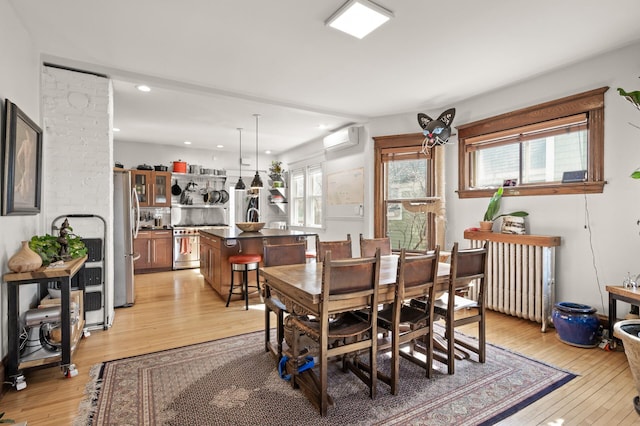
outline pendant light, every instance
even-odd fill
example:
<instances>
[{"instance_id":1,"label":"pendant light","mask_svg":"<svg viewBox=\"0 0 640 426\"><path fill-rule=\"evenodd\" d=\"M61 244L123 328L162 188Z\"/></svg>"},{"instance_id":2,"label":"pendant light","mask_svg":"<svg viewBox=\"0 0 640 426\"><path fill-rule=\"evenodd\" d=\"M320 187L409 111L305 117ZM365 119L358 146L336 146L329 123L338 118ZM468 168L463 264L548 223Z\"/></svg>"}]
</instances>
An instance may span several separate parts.
<instances>
[{"instance_id":1,"label":"pendant light","mask_svg":"<svg viewBox=\"0 0 640 426\"><path fill-rule=\"evenodd\" d=\"M239 168L240 170L239 175L239 179L235 186L235 190L243 190L246 188L245 184L242 179L242 128L236 128L239 132L239 152L240 156L239 161Z\"/></svg>"},{"instance_id":2,"label":"pendant light","mask_svg":"<svg viewBox=\"0 0 640 426\"><path fill-rule=\"evenodd\" d=\"M263 187L263 183L258 171L258 123L260 115L261 114L252 114L255 116L256 120L256 172L254 177L251 183L251 188L254 189L261 188Z\"/></svg>"}]
</instances>

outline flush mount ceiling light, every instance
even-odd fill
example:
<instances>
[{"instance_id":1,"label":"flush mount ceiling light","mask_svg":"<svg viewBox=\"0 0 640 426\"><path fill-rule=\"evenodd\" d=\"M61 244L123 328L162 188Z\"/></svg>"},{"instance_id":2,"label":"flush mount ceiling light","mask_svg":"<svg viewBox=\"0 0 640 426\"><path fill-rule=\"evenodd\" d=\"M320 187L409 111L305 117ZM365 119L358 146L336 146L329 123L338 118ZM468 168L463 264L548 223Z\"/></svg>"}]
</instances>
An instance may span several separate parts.
<instances>
[{"instance_id":1,"label":"flush mount ceiling light","mask_svg":"<svg viewBox=\"0 0 640 426\"><path fill-rule=\"evenodd\" d=\"M150 92L151 90L151 88L149 86L145 85L137 85L136 87L139 91L144 92Z\"/></svg>"},{"instance_id":2,"label":"flush mount ceiling light","mask_svg":"<svg viewBox=\"0 0 640 426\"><path fill-rule=\"evenodd\" d=\"M361 39L393 17L392 12L368 0L349 0L328 19L325 24L355 37Z\"/></svg>"},{"instance_id":3,"label":"flush mount ceiling light","mask_svg":"<svg viewBox=\"0 0 640 426\"><path fill-rule=\"evenodd\" d=\"M261 114L252 114L255 116L256 120L256 170L255 175L251 183L251 187L252 189L261 188L263 187L263 183L258 170L258 123L260 115Z\"/></svg>"},{"instance_id":4,"label":"flush mount ceiling light","mask_svg":"<svg viewBox=\"0 0 640 426\"><path fill-rule=\"evenodd\" d=\"M240 176L238 181L235 186L235 190L243 190L246 188L245 184L242 179L242 128L236 128L239 132L239 152L240 156L239 161L239 174Z\"/></svg>"}]
</instances>

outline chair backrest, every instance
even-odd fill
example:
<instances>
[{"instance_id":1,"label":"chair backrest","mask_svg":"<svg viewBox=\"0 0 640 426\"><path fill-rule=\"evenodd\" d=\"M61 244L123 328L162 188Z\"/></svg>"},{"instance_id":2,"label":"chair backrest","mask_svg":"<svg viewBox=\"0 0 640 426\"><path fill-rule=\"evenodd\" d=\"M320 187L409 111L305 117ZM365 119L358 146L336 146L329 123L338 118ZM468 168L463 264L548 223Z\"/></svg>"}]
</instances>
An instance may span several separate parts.
<instances>
[{"instance_id":1,"label":"chair backrest","mask_svg":"<svg viewBox=\"0 0 640 426\"><path fill-rule=\"evenodd\" d=\"M306 263L305 250L306 252L306 242L291 243L285 244L275 244L273 245L269 244L265 241L263 244L263 263L265 267Z\"/></svg>"},{"instance_id":2,"label":"chair backrest","mask_svg":"<svg viewBox=\"0 0 640 426\"><path fill-rule=\"evenodd\" d=\"M398 287L397 294L397 302L403 302L405 298L422 296L427 295L432 296L433 289L437 277L439 254L439 245L434 250L428 253L419 255L415 254L409 255L405 249L401 249L398 265L396 283Z\"/></svg>"},{"instance_id":3,"label":"chair backrest","mask_svg":"<svg viewBox=\"0 0 640 426\"><path fill-rule=\"evenodd\" d=\"M486 245L481 248L466 249L460 250L456 241L451 252L450 279L449 287L451 292L460 287L460 285L475 280L479 283L478 292L478 302L483 301L484 293L484 286L487 263L487 250Z\"/></svg>"},{"instance_id":4,"label":"chair backrest","mask_svg":"<svg viewBox=\"0 0 640 426\"><path fill-rule=\"evenodd\" d=\"M333 312L347 311L357 309L361 307L368 308L377 307L380 270L380 255L379 249L373 257L363 258L333 260L333 251L327 251L323 262L322 281L322 311L328 310L330 304Z\"/></svg>"},{"instance_id":5,"label":"chair backrest","mask_svg":"<svg viewBox=\"0 0 640 426\"><path fill-rule=\"evenodd\" d=\"M360 234L360 257L370 257L374 256L377 248L380 248L380 255L390 255L392 251L391 246L390 237L376 238L369 238L367 239L363 237L363 234Z\"/></svg>"},{"instance_id":6,"label":"chair backrest","mask_svg":"<svg viewBox=\"0 0 640 426\"><path fill-rule=\"evenodd\" d=\"M352 258L352 246L350 234L347 234L347 239L338 241L321 241L316 237L316 250L317 262L323 262L325 257L325 253L330 250L332 253L332 260L343 259L348 259Z\"/></svg>"}]
</instances>

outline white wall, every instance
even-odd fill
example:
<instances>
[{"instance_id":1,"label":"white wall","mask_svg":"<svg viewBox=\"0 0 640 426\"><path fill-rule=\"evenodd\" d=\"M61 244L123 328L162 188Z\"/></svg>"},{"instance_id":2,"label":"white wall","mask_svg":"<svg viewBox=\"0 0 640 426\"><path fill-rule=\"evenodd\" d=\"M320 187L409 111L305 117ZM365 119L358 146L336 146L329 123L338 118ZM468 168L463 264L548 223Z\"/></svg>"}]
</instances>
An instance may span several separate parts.
<instances>
[{"instance_id":1,"label":"white wall","mask_svg":"<svg viewBox=\"0 0 640 426\"><path fill-rule=\"evenodd\" d=\"M7 0L0 0L0 39L4 41L2 49L2 59L0 63L0 101L2 101L2 119L0 123L4 123L4 101L6 97L19 106L32 120L41 125L39 106L39 57L30 37L24 27L20 24L20 20ZM7 265L8 259L19 250L21 241L30 239L32 235L40 234L43 227L42 214L25 216L0 216L0 262L2 274L9 272ZM1 289L0 320L0 360L7 354L7 296L6 285L2 285ZM28 297L22 298L21 309L27 308L30 301Z\"/></svg>"},{"instance_id":2,"label":"white wall","mask_svg":"<svg viewBox=\"0 0 640 426\"><path fill-rule=\"evenodd\" d=\"M113 99L111 81L105 77L69 70L45 66L42 71L42 88L44 135L47 144L42 156L46 158L45 173L46 179L43 184L43 197L46 207L45 218L48 232L56 235L50 226L58 217L72 214L89 214L99 217L89 218L70 218L69 222L75 234L85 238L105 238L105 287L104 296L107 311L112 320L113 268L113 152L112 135ZM85 313L88 324L102 323L104 319L103 311L92 310ZM62 225L63 217L56 221L57 226Z\"/></svg>"},{"instance_id":3,"label":"white wall","mask_svg":"<svg viewBox=\"0 0 640 426\"><path fill-rule=\"evenodd\" d=\"M322 229L308 228L307 230L317 232L319 239L323 241L344 240L349 233L352 240L352 251L355 256L359 255L359 234L361 233L367 236L373 236L373 213L367 206L373 206L372 186L373 174L373 142L369 137L367 124L362 123L365 130L360 142L357 146L337 151L324 152L322 139L311 141L285 153L279 159L288 164L290 168L297 168L321 163L323 167L325 190L325 221ZM346 208L343 215L336 215L331 213L331 207L326 204L327 192L327 176L332 173L359 168L364 168L364 192L363 215L358 214L357 206L353 205L353 210ZM316 243L309 241L310 246Z\"/></svg>"},{"instance_id":4,"label":"white wall","mask_svg":"<svg viewBox=\"0 0 640 426\"><path fill-rule=\"evenodd\" d=\"M640 246L640 227L636 224L640 217L640 182L628 177L640 164L640 130L629 123L640 126L640 112L618 94L616 88L621 87L628 91L640 89L640 43L594 58L485 95L443 106L456 108L455 126L525 107L605 86L611 87L605 95L605 178L607 182L603 194L508 197L503 199L502 211L525 210L529 212L528 225L531 234L561 236L561 245L556 252L556 300L588 304L598 309L599 313L609 313L605 285L620 285L627 272L640 274L640 265L637 260ZM457 195L457 139L454 135L445 147L447 218L447 246L458 240L466 247L463 237L464 228L477 226L489 199L459 199ZM373 136L418 132L416 112L424 112L436 117L441 111L418 111L372 120L370 132Z\"/></svg>"}]
</instances>

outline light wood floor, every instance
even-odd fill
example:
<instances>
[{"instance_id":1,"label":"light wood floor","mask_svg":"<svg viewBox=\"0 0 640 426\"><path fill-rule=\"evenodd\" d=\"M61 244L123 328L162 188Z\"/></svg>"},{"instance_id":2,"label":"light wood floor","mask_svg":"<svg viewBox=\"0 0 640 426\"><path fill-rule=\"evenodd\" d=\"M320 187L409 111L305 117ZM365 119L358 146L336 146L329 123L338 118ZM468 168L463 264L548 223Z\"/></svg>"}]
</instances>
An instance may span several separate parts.
<instances>
[{"instance_id":1,"label":"light wood floor","mask_svg":"<svg viewBox=\"0 0 640 426\"><path fill-rule=\"evenodd\" d=\"M21 391L6 388L0 403L0 412L5 411L5 418L28 422L30 426L71 424L77 412L78 405L82 398L90 367L99 362L206 341L263 329L264 313L258 299L253 300L249 311L244 311L244 303L236 301L227 309L222 299L205 283L197 270L180 271L136 276L136 302L133 307L117 309L113 327L107 331L94 331L80 342L73 359L79 371L78 377L66 379L57 367L26 371L27 388ZM564 344L557 339L554 330L541 334L539 324L491 312L488 318L488 341L578 374L577 378L501 423L508 425L621 425L640 424L640 418L633 409L632 398L637 394L624 352L606 352L600 349L581 349ZM474 334L471 328L467 333Z\"/></svg>"}]
</instances>

